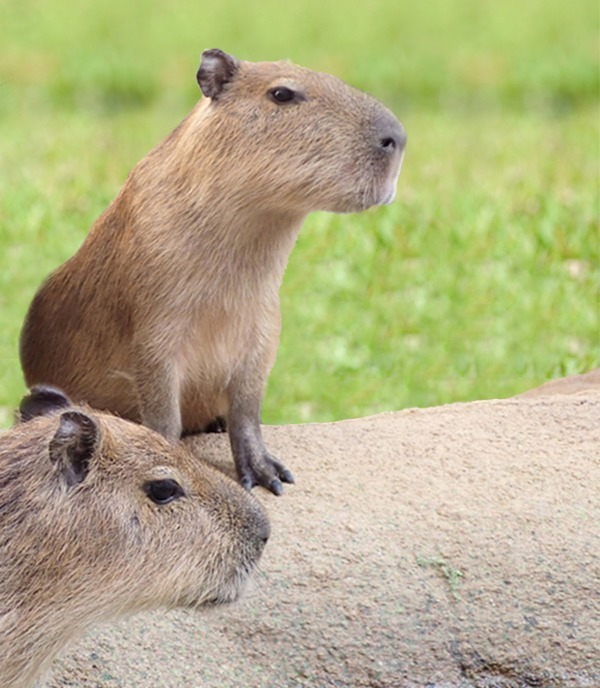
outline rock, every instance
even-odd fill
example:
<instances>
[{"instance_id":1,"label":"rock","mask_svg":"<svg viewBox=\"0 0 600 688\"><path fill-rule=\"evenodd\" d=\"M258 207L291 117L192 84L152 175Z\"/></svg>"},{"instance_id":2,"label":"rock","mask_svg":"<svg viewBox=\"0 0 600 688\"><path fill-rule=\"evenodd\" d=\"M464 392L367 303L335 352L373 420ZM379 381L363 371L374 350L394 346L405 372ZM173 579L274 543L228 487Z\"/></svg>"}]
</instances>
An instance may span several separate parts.
<instances>
[{"instance_id":1,"label":"rock","mask_svg":"<svg viewBox=\"0 0 600 688\"><path fill-rule=\"evenodd\" d=\"M272 534L255 584L241 603L204 612L173 612L142 615L120 625L97 630L57 664L50 686L118 686L124 688L294 688L302 686L348 688L455 688L590 687L600 685L600 537L600 389L592 385L576 394L486 401L404 411L336 423L263 428L267 444L293 471L298 483L279 498L254 490L272 516ZM196 453L229 471L229 448L224 435L192 437L189 444Z\"/></svg>"}]
</instances>

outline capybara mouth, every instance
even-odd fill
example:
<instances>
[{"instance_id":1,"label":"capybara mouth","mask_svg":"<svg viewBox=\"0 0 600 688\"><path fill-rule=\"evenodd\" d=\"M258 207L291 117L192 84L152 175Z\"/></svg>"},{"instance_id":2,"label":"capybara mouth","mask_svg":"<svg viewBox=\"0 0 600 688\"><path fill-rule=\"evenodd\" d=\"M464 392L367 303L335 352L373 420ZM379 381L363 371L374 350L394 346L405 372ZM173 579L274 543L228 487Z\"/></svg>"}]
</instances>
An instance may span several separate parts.
<instances>
[{"instance_id":1,"label":"capybara mouth","mask_svg":"<svg viewBox=\"0 0 600 688\"><path fill-rule=\"evenodd\" d=\"M211 608L236 602L243 595L254 570L256 566L252 565L247 568L237 572L217 590L208 596L204 595L194 598L188 598L180 605L188 608L197 610Z\"/></svg>"}]
</instances>

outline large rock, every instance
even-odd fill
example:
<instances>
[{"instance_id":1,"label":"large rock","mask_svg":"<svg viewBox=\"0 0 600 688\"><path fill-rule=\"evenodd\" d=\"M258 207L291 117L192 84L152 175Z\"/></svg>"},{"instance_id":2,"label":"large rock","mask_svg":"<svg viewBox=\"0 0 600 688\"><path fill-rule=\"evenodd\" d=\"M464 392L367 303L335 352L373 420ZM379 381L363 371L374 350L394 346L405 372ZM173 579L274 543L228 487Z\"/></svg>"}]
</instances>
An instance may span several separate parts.
<instances>
[{"instance_id":1,"label":"large rock","mask_svg":"<svg viewBox=\"0 0 600 688\"><path fill-rule=\"evenodd\" d=\"M271 514L273 533L254 587L241 603L203 613L180 611L142 615L120 625L97 630L56 665L52 686L105 686L189 688L395 687L584 687L600 686L600 393L589 388L569 396L542 396L410 410L337 423L264 428L267 444L294 472L298 482L280 498L255 490ZM231 464L226 436L203 436L190 442L197 454L229 468Z\"/></svg>"}]
</instances>

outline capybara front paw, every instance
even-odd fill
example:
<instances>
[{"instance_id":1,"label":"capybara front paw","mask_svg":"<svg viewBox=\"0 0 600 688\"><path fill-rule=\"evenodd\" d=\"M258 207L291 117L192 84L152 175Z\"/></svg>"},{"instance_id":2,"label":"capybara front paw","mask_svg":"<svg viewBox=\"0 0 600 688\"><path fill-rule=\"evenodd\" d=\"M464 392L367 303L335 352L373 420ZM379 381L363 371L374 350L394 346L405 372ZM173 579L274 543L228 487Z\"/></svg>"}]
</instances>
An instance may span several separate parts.
<instances>
[{"instance_id":1,"label":"capybara front paw","mask_svg":"<svg viewBox=\"0 0 600 688\"><path fill-rule=\"evenodd\" d=\"M259 485L264 487L277 496L283 495L283 483L293 484L295 481L293 475L283 464L278 461L270 454L264 454L257 460L253 460L249 461L245 470L241 473L240 478L241 485L247 490L251 490L254 486Z\"/></svg>"}]
</instances>

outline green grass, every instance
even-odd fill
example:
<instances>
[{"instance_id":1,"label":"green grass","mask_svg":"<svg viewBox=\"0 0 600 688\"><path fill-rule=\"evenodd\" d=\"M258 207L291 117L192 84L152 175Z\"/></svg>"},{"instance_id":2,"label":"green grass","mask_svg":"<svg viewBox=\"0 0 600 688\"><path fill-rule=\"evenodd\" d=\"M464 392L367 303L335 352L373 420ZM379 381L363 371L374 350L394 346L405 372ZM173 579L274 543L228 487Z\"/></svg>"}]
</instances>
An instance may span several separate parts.
<instances>
[{"instance_id":1,"label":"green grass","mask_svg":"<svg viewBox=\"0 0 600 688\"><path fill-rule=\"evenodd\" d=\"M462 599L458 591L460 578L465 574L441 557L433 558L417 556L416 561L417 565L422 568L436 568L442 575L445 578L454 601L458 602Z\"/></svg>"},{"instance_id":2,"label":"green grass","mask_svg":"<svg viewBox=\"0 0 600 688\"><path fill-rule=\"evenodd\" d=\"M335 419L418 405L509 395L556 376L600 366L599 118L596 2L584 0L566 4L557 0L495 3L467 0L450 3L346 2L250 3L232 0L216 3L180 2L79 3L0 0L0 424L5 424L24 389L17 354L18 332L28 304L43 277L75 251L96 217L117 192L131 167L181 120L199 96L194 77L201 49L218 46L246 59L289 58L313 68L333 72L387 102L408 128L409 145L395 205L351 216L316 214L308 219L290 261L282 291L283 333L278 357L265 397L264 416L269 423Z\"/></svg>"}]
</instances>

